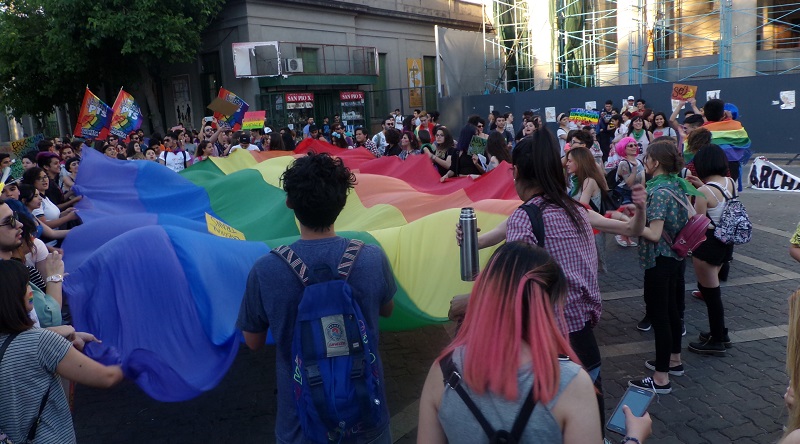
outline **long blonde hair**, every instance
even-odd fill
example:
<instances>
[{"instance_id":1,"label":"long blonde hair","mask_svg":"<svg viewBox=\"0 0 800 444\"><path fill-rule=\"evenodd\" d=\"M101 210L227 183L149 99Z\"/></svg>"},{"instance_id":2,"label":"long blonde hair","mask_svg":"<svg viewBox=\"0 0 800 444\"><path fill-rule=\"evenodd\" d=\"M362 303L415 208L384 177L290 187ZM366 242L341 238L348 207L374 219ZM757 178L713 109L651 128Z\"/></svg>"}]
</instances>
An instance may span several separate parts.
<instances>
[{"instance_id":1,"label":"long blonde hair","mask_svg":"<svg viewBox=\"0 0 800 444\"><path fill-rule=\"evenodd\" d=\"M784 434L784 438L792 432L800 427L800 403L797 398L800 393L800 288L796 292L789 297L789 317L786 359L786 370L789 377L789 384L794 392L796 399L794 403L789 412L786 430Z\"/></svg>"}]
</instances>

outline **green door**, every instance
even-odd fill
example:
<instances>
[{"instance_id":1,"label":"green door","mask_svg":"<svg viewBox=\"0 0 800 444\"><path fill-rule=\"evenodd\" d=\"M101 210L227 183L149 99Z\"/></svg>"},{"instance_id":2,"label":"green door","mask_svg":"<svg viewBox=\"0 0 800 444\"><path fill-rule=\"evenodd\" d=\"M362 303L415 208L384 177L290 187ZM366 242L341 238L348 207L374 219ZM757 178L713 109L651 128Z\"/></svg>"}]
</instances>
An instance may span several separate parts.
<instances>
[{"instance_id":1,"label":"green door","mask_svg":"<svg viewBox=\"0 0 800 444\"><path fill-rule=\"evenodd\" d=\"M423 79L425 88L424 95L424 102L425 110L428 112L438 109L437 95L436 70L436 61L435 57L429 56L423 56Z\"/></svg>"}]
</instances>

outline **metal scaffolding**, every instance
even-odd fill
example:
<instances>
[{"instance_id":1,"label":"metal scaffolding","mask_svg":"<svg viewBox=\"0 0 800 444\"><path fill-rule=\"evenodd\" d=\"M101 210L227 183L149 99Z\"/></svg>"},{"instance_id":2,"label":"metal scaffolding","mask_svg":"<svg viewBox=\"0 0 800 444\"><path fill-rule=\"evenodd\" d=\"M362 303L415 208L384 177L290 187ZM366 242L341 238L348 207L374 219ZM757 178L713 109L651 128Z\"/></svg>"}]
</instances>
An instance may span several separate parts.
<instances>
[{"instance_id":1,"label":"metal scaffolding","mask_svg":"<svg viewBox=\"0 0 800 444\"><path fill-rule=\"evenodd\" d=\"M505 92L511 90L552 89L664 82L681 82L698 79L784 74L800 72L800 0L491 0L486 6L487 18L494 28L495 33L485 33L485 65L500 69L501 79L486 79L493 86L488 92ZM550 35L532 32L530 16L536 14L549 14ZM550 39L549 55L533 45L533 39Z\"/></svg>"}]
</instances>

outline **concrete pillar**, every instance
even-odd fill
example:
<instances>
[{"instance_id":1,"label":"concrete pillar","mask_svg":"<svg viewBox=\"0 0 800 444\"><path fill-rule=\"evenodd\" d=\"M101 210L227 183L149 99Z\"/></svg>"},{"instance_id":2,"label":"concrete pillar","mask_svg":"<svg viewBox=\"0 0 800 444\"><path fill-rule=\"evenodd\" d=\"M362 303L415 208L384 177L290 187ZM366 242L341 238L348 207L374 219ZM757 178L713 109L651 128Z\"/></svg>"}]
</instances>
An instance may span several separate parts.
<instances>
[{"instance_id":1,"label":"concrete pillar","mask_svg":"<svg viewBox=\"0 0 800 444\"><path fill-rule=\"evenodd\" d=\"M68 118L67 119L67 114L64 109L60 106L56 106L55 109L58 128L58 132L57 136L62 137L67 134L71 133L67 122Z\"/></svg>"},{"instance_id":2,"label":"concrete pillar","mask_svg":"<svg viewBox=\"0 0 800 444\"><path fill-rule=\"evenodd\" d=\"M637 67L642 63L639 59L639 41L638 37L639 17L639 11L638 4L640 0L619 0L617 4L617 28L619 79L619 85L632 84L636 84L638 81Z\"/></svg>"},{"instance_id":3,"label":"concrete pillar","mask_svg":"<svg viewBox=\"0 0 800 444\"><path fill-rule=\"evenodd\" d=\"M531 35L535 37L531 39L531 49L534 58L533 63L535 90L548 90L552 88L553 84L553 59L554 47L552 21L555 12L551 10L551 1L547 0L536 0L528 3L529 7L529 24Z\"/></svg>"},{"instance_id":4,"label":"concrete pillar","mask_svg":"<svg viewBox=\"0 0 800 444\"><path fill-rule=\"evenodd\" d=\"M756 12L757 10L757 0L722 0L724 4L728 1L731 5L731 13L730 15L732 28L731 43L731 62L730 73L731 77L737 77L752 76L756 75L756 60L757 62L756 46L758 19Z\"/></svg>"},{"instance_id":5,"label":"concrete pillar","mask_svg":"<svg viewBox=\"0 0 800 444\"><path fill-rule=\"evenodd\" d=\"M8 118L5 113L0 112L0 143L7 142L11 141L9 131Z\"/></svg>"}]
</instances>

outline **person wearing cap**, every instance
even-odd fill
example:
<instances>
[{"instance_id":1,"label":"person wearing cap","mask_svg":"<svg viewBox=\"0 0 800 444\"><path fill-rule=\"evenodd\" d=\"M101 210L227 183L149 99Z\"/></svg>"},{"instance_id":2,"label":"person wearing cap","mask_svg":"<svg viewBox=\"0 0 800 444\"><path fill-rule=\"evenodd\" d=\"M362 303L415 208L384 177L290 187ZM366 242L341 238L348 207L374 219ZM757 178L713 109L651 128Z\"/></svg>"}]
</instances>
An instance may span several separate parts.
<instances>
[{"instance_id":1,"label":"person wearing cap","mask_svg":"<svg viewBox=\"0 0 800 444\"><path fill-rule=\"evenodd\" d=\"M170 132L163 139L165 150L159 154L158 159L159 163L166 166L176 172L182 171L190 165L192 158L190 154L180 148L178 141L179 135L175 132Z\"/></svg>"},{"instance_id":2,"label":"person wearing cap","mask_svg":"<svg viewBox=\"0 0 800 444\"><path fill-rule=\"evenodd\" d=\"M231 148L228 154L230 154L237 150L260 151L258 146L250 143L250 136L243 134L239 138L239 144L232 147Z\"/></svg>"},{"instance_id":3,"label":"person wearing cap","mask_svg":"<svg viewBox=\"0 0 800 444\"><path fill-rule=\"evenodd\" d=\"M5 180L4 186L0 194L0 200L6 200L10 199L19 200L20 194L18 184L21 179L16 179L10 176Z\"/></svg>"},{"instance_id":4,"label":"person wearing cap","mask_svg":"<svg viewBox=\"0 0 800 444\"><path fill-rule=\"evenodd\" d=\"M635 97L631 95L632 96L628 96L627 101L627 111L634 113L638 111L638 109L635 103Z\"/></svg>"}]
</instances>

